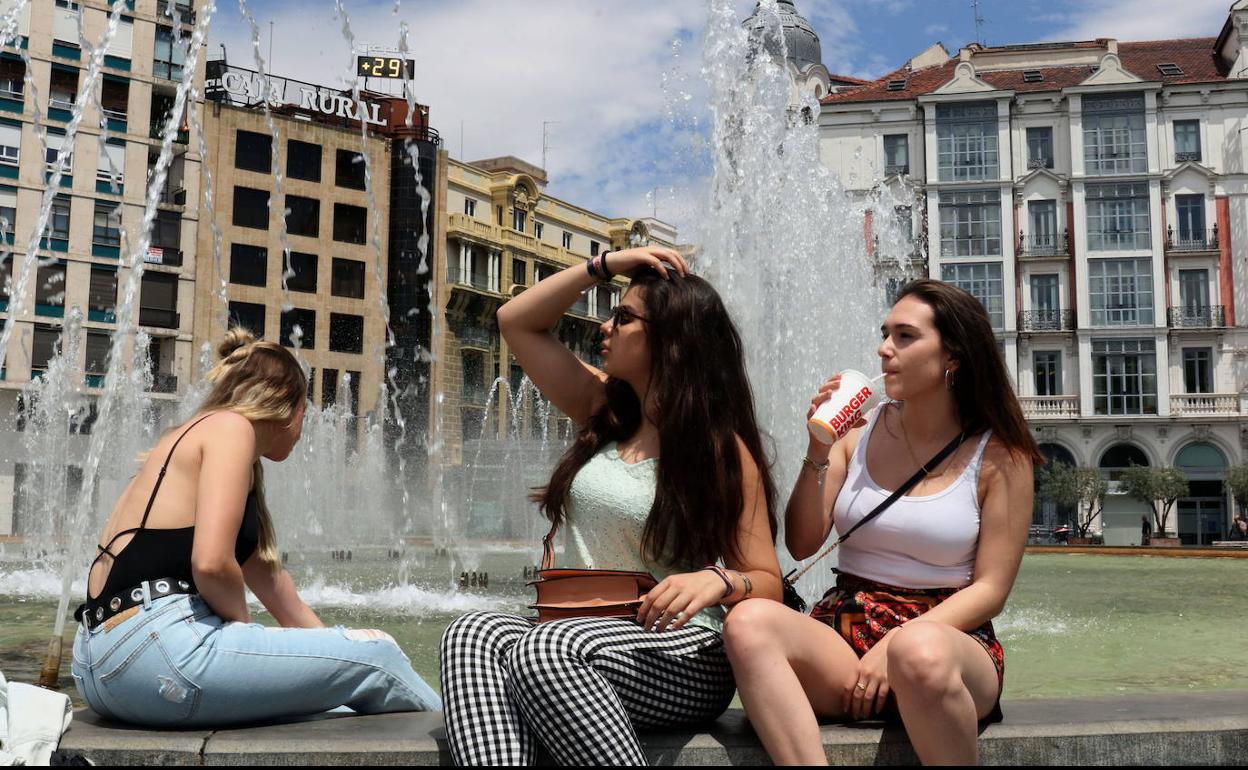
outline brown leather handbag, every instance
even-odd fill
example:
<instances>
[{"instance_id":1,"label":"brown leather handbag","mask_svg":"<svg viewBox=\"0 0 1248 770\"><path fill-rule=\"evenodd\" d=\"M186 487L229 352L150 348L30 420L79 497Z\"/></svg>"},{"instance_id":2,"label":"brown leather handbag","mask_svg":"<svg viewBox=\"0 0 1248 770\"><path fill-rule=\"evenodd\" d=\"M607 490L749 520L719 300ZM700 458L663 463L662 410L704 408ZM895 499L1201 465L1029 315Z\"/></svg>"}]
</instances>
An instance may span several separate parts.
<instances>
[{"instance_id":1,"label":"brown leather handbag","mask_svg":"<svg viewBox=\"0 0 1248 770\"><path fill-rule=\"evenodd\" d=\"M657 585L657 581L650 573L619 570L558 568L554 567L555 553L553 542L558 526L556 522L543 539L543 557L537 580L527 583L536 589L536 602L528 606L538 611L537 623L576 617L633 618L642 602L642 597Z\"/></svg>"}]
</instances>

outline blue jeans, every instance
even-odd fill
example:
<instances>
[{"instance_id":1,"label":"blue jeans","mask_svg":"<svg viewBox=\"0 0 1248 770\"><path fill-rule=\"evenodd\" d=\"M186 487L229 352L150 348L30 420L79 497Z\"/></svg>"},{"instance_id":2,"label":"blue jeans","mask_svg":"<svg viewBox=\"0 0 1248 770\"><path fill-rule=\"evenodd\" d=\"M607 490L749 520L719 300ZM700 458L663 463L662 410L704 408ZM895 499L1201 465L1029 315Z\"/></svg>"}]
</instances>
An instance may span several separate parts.
<instances>
[{"instance_id":1,"label":"blue jeans","mask_svg":"<svg viewBox=\"0 0 1248 770\"><path fill-rule=\"evenodd\" d=\"M193 727L247 723L321 712L345 705L358 712L367 713L442 709L441 699L415 671L397 644L388 640L356 640L344 628L281 629L221 620L198 595L180 594L149 601L137 608L137 613L108 629L104 624L91 631L80 625L75 638L71 672L78 690L90 708L107 718L139 725Z\"/></svg>"}]
</instances>

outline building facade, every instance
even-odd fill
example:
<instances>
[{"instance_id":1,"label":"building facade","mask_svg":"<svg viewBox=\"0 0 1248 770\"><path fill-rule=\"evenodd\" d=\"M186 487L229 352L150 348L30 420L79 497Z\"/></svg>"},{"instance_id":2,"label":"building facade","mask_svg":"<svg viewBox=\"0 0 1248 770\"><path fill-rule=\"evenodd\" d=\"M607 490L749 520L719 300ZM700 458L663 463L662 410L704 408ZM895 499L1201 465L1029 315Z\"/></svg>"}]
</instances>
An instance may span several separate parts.
<instances>
[{"instance_id":1,"label":"building facade","mask_svg":"<svg viewBox=\"0 0 1248 770\"><path fill-rule=\"evenodd\" d=\"M125 262L140 233L149 176L159 157L162 132L179 82L189 76L196 88L203 83L203 61L194 73L185 73L185 56L178 43L190 37L200 3L189 0L131 0L121 12L119 26L104 55L101 75L89 98L79 99L89 62L83 43L98 44L104 37L111 5L90 0L29 0L17 18L16 38L0 52L0 221L5 245L0 260L0 322L12 321L13 331L7 350L0 351L0 414L16 414L20 430L21 389L45 371L56 350L76 347L87 397L101 392L120 299L131 276ZM183 125L175 127L172 163L158 200L153 231L131 321L149 335L153 399L168 402L188 380L191 371L199 175L198 137L183 115ZM12 295L59 156L64 162L56 196L37 248L39 263L30 273L22 297ZM0 536L15 530L15 488L23 472L19 462L0 457ZM66 319L77 309L84 319L75 341L64 338ZM12 448L21 444L7 420L0 430L0 443ZM84 115L70 147L66 135L75 109ZM17 3L0 1L0 14L7 14ZM36 126L36 115L47 135L42 142ZM85 446L85 438L74 435L70 444Z\"/></svg>"},{"instance_id":2,"label":"building facade","mask_svg":"<svg viewBox=\"0 0 1248 770\"><path fill-rule=\"evenodd\" d=\"M867 230L903 229L908 239L868 239L888 291L923 274L958 284L979 298L989 312L1029 421L1049 458L1100 469L1112 480L1128 465L1177 466L1188 474L1191 488L1168 525L1188 544L1222 539L1229 526L1232 506L1223 482L1227 467L1248 459L1248 329L1248 263L1248 0L1238 1L1217 37L1125 43L1111 39L990 47L971 45L948 58L931 49L883 79L823 98L820 122L822 161L848 179L876 180L913 199L889 212L874 211ZM1110 545L1139 542L1143 503L1111 493L1103 517L1103 536Z\"/></svg>"}]
</instances>

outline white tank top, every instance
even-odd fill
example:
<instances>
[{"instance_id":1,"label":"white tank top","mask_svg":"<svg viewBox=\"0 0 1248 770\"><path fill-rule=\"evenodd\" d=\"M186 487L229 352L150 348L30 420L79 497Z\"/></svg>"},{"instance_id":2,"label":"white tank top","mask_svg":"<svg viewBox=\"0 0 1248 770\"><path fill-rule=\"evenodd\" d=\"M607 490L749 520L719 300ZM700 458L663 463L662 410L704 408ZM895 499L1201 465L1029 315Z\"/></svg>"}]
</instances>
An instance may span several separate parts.
<instances>
[{"instance_id":1,"label":"white tank top","mask_svg":"<svg viewBox=\"0 0 1248 770\"><path fill-rule=\"evenodd\" d=\"M894 586L910 588L960 588L971 584L980 524L980 510L977 492L981 460L992 431L985 431L970 462L956 480L942 491L926 496L903 496L847 539L838 550L838 571ZM884 490L871 478L866 466L867 451L873 430L886 404L872 410L848 464L846 480L834 504L834 525L838 534L845 533L891 495L892 490Z\"/></svg>"}]
</instances>

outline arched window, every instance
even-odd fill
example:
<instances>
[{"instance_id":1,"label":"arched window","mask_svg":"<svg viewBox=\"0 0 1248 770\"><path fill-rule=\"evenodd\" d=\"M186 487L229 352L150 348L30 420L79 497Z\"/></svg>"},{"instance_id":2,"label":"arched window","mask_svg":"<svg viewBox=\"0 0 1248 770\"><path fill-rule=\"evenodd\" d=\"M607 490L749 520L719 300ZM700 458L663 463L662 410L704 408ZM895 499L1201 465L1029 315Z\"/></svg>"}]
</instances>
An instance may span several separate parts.
<instances>
[{"instance_id":1,"label":"arched window","mask_svg":"<svg viewBox=\"0 0 1248 770\"><path fill-rule=\"evenodd\" d=\"M1175 465L1185 471L1214 471L1226 468L1228 464L1227 459L1220 449L1213 445L1205 442L1197 442L1186 445L1179 453L1176 458Z\"/></svg>"},{"instance_id":2,"label":"arched window","mask_svg":"<svg viewBox=\"0 0 1248 770\"><path fill-rule=\"evenodd\" d=\"M1138 447L1132 444L1120 443L1111 447L1104 452L1099 463L1100 468L1110 481L1118 481L1122 471L1132 466L1147 466L1151 465L1146 454Z\"/></svg>"},{"instance_id":3,"label":"arched window","mask_svg":"<svg viewBox=\"0 0 1248 770\"><path fill-rule=\"evenodd\" d=\"M1076 512L1073 506L1061 506L1051 500L1043 498L1040 492L1040 476L1037 472L1035 480L1033 516L1033 526L1042 526L1046 528L1038 537L1047 538L1054 527L1063 524L1074 527ZM1043 443L1038 446L1050 464L1059 463L1075 467L1076 461L1072 453L1060 445L1051 443ZM1045 539L1038 542L1050 542Z\"/></svg>"},{"instance_id":4,"label":"arched window","mask_svg":"<svg viewBox=\"0 0 1248 770\"><path fill-rule=\"evenodd\" d=\"M1177 501L1177 529L1182 543L1204 545L1222 539L1230 524L1224 483L1228 464L1225 454L1215 446L1207 442L1192 442L1183 447L1176 456L1175 465L1187 475L1189 480L1188 496Z\"/></svg>"}]
</instances>

